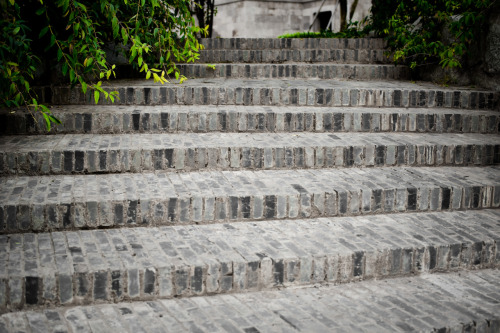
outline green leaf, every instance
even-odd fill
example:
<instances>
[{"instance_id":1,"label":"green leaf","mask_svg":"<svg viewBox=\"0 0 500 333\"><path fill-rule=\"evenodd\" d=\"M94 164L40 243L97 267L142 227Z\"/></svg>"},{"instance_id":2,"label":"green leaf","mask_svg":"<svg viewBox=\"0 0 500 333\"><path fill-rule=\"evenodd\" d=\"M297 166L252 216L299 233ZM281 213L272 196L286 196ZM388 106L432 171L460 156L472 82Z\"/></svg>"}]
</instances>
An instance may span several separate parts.
<instances>
[{"instance_id":1,"label":"green leaf","mask_svg":"<svg viewBox=\"0 0 500 333\"><path fill-rule=\"evenodd\" d=\"M60 61L60 58L61 60L63 53L62 55L62 50L60 49L58 49L57 54L57 60Z\"/></svg>"},{"instance_id":2,"label":"green leaf","mask_svg":"<svg viewBox=\"0 0 500 333\"><path fill-rule=\"evenodd\" d=\"M20 30L20 27L19 26L15 28L12 33L14 34L12 35L16 35Z\"/></svg>"},{"instance_id":3,"label":"green leaf","mask_svg":"<svg viewBox=\"0 0 500 333\"><path fill-rule=\"evenodd\" d=\"M119 29L118 20L116 16L113 16L112 21L113 36L114 38L118 37L119 33Z\"/></svg>"},{"instance_id":4,"label":"green leaf","mask_svg":"<svg viewBox=\"0 0 500 333\"><path fill-rule=\"evenodd\" d=\"M95 90L97 91L94 91L94 94L95 104L98 104L100 96L100 95L99 91Z\"/></svg>"},{"instance_id":5,"label":"green leaf","mask_svg":"<svg viewBox=\"0 0 500 333\"><path fill-rule=\"evenodd\" d=\"M47 27L45 27L41 30L39 34L39 38L43 37L48 31L49 29L48 25Z\"/></svg>"},{"instance_id":6,"label":"green leaf","mask_svg":"<svg viewBox=\"0 0 500 333\"><path fill-rule=\"evenodd\" d=\"M51 128L51 122L49 116L45 113L42 112L42 114L46 122L46 127L48 132L50 132Z\"/></svg>"},{"instance_id":7,"label":"green leaf","mask_svg":"<svg viewBox=\"0 0 500 333\"><path fill-rule=\"evenodd\" d=\"M87 91L87 83L83 81L81 82L82 88L82 90L85 95Z\"/></svg>"},{"instance_id":8,"label":"green leaf","mask_svg":"<svg viewBox=\"0 0 500 333\"><path fill-rule=\"evenodd\" d=\"M70 82L73 83L75 80L75 73L73 69L70 69L69 74L70 78Z\"/></svg>"}]
</instances>

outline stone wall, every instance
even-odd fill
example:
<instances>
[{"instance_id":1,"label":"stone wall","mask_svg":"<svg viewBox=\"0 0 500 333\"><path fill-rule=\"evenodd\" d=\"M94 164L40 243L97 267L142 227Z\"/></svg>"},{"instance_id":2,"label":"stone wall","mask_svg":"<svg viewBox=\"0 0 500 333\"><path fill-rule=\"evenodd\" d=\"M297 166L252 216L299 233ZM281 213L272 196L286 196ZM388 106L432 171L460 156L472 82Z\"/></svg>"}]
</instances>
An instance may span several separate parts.
<instances>
[{"instance_id":1,"label":"stone wall","mask_svg":"<svg viewBox=\"0 0 500 333\"><path fill-rule=\"evenodd\" d=\"M221 37L272 38L282 34L303 31L307 31L313 19L314 15L318 10L322 1L309 1L301 0L279 1L231 0L216 0L217 14L214 19L214 37ZM354 15L353 21L360 20L369 14L369 9L371 5L371 0L360 0ZM320 11L333 11L336 6L337 0L327 0ZM338 31L340 26L340 7L338 7L334 14L334 31ZM311 31L319 31L319 24L316 23ZM353 0L348 0L348 7L349 9Z\"/></svg>"}]
</instances>

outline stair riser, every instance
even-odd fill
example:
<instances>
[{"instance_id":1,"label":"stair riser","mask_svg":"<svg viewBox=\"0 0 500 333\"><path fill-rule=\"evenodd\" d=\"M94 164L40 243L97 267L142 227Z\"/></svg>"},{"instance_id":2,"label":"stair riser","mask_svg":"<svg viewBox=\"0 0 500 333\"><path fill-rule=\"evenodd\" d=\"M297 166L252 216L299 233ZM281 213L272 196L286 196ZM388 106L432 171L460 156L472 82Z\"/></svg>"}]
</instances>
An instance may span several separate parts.
<instances>
[{"instance_id":1,"label":"stair riser","mask_svg":"<svg viewBox=\"0 0 500 333\"><path fill-rule=\"evenodd\" d=\"M108 91L118 91L120 100L115 100L115 105L251 105L316 106L320 107L333 106L341 106L394 107L435 107L492 110L497 110L499 94L480 92L461 91L409 90L394 90L390 89L376 90L342 88L338 89L306 88L237 88L199 87L179 86L175 88L157 87L116 87ZM47 94L47 89L39 90L40 101L56 104L93 104L93 96L89 94L85 95L79 90L71 91L69 87L56 87ZM112 103L101 99L99 103L103 105Z\"/></svg>"},{"instance_id":2,"label":"stair riser","mask_svg":"<svg viewBox=\"0 0 500 333\"><path fill-rule=\"evenodd\" d=\"M456 244L434 245L417 248L388 248L382 251L363 251L327 254L314 257L265 259L247 262L226 262L179 267L172 266L99 271L91 273L55 274L0 280L0 294L3 294L0 311L47 304L56 305L93 304L93 303L147 300L162 298L184 297L263 290L284 286L308 285L318 283L343 283L375 278L397 277L424 272L443 272L464 269L494 268L500 266L498 243L490 239L485 239L475 243L465 242Z\"/></svg>"},{"instance_id":3,"label":"stair riser","mask_svg":"<svg viewBox=\"0 0 500 333\"><path fill-rule=\"evenodd\" d=\"M352 50L336 49L290 50L281 50L202 50L200 53L200 59L196 62L209 63L271 63L294 62L304 62L308 63L321 62L327 62L353 64L359 63L364 64L391 63L391 59L384 54L385 50Z\"/></svg>"},{"instance_id":4,"label":"stair riser","mask_svg":"<svg viewBox=\"0 0 500 333\"><path fill-rule=\"evenodd\" d=\"M408 68L404 67L368 65L359 66L351 65L251 65L217 65L215 70L210 68L203 64L182 64L178 66L181 74L189 78L274 78L292 78L341 79L364 80L384 80L391 79L401 80L409 78L409 72Z\"/></svg>"},{"instance_id":5,"label":"stair riser","mask_svg":"<svg viewBox=\"0 0 500 333\"><path fill-rule=\"evenodd\" d=\"M389 145L366 146L284 147L273 147L271 142L267 148L249 147L227 147L207 148L203 147L150 149L138 147L134 149L110 149L88 150L83 146L78 150L59 150L24 152L0 152L0 174L11 175L76 174L139 172L158 170L175 171L232 170L255 170L329 168L403 166L475 166L500 164L500 145Z\"/></svg>"},{"instance_id":6,"label":"stair riser","mask_svg":"<svg viewBox=\"0 0 500 333\"><path fill-rule=\"evenodd\" d=\"M85 112L81 113L53 110L54 115L64 124L53 127L50 133L81 133L98 134L140 133L219 132L367 132L400 132L473 133L496 134L500 132L500 113L481 114L472 112L468 114L455 113L451 110L448 114L430 112L420 113L416 110L407 111L402 109L389 113L379 113L352 111L329 111L325 109L287 112L261 111L248 111L240 112L231 110L205 111L194 108L187 112L163 111L159 110L148 112L143 109L124 111L118 109L114 112L99 113ZM31 114L20 113L0 115L0 132L7 135L18 134L40 134L46 132L45 122L41 114L36 114L34 120Z\"/></svg>"},{"instance_id":7,"label":"stair riser","mask_svg":"<svg viewBox=\"0 0 500 333\"><path fill-rule=\"evenodd\" d=\"M405 183L396 187L372 188L366 187L362 189L348 190L341 188L333 188L330 192L291 194L268 194L240 193L233 196L226 194L207 197L202 194L195 196L175 196L175 190L170 197L145 197L137 196L144 184L136 183L124 192L135 199L106 199L98 198L98 194L95 199L74 198L79 190L84 197L84 184L69 183L62 186L67 187L68 198L56 203L40 189L45 186L45 193L50 185L33 184L30 191L40 190L33 198L26 198L20 203L3 203L0 207L0 233L69 230L105 227L161 226L178 224L248 221L276 219L345 216L399 212L440 211L467 209L496 208L500 207L500 184L486 186L479 184L471 186L429 185L424 188L406 187ZM102 181L93 189L97 194L99 189L108 190L114 188L112 181ZM119 188L117 193L124 193Z\"/></svg>"},{"instance_id":8,"label":"stair riser","mask_svg":"<svg viewBox=\"0 0 500 333\"><path fill-rule=\"evenodd\" d=\"M298 38L285 39L267 38L224 38L208 39L202 38L201 43L206 50L223 49L248 50L277 49L365 49L385 49L386 43L382 38L358 38L354 39L332 38L314 38L310 39L306 38L302 39Z\"/></svg>"}]
</instances>

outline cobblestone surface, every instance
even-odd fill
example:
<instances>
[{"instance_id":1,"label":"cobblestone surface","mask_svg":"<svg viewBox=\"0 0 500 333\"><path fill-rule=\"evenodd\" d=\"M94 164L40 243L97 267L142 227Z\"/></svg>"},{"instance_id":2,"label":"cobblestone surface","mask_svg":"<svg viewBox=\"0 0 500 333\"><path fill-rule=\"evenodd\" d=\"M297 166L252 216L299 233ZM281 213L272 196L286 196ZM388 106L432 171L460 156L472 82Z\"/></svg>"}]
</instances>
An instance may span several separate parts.
<instances>
[{"instance_id":1,"label":"cobblestone surface","mask_svg":"<svg viewBox=\"0 0 500 333\"><path fill-rule=\"evenodd\" d=\"M1 256L0 297L3 309L36 305L92 303L102 301L143 300L157 297L190 296L264 289L277 286L300 285L325 282L342 283L370 278L393 277L416 273L478 268L498 267L500 260L500 210L484 210L463 212L401 214L359 217L323 218L316 219L148 228L99 230L29 234L15 234L0 236Z\"/></svg>"},{"instance_id":2,"label":"cobblestone surface","mask_svg":"<svg viewBox=\"0 0 500 333\"><path fill-rule=\"evenodd\" d=\"M74 307L10 313L0 316L0 332L26 331L30 329L34 332L109 332L113 331L128 332L256 332L411 332L482 332L491 333L500 331L500 319L498 311L500 295L500 272L496 270L477 271L446 274L424 274L417 277L409 277L380 281L367 281L360 283L337 286L319 286L315 288L291 288L283 290L179 299Z\"/></svg>"},{"instance_id":3,"label":"cobblestone surface","mask_svg":"<svg viewBox=\"0 0 500 333\"><path fill-rule=\"evenodd\" d=\"M270 105L313 106L324 107L331 106L396 107L436 107L498 110L500 93L475 90L467 88L445 88L428 83L412 83L401 81L357 81L298 79L272 79L264 80L212 78L210 79L192 79L180 85L171 83L164 86L143 80L120 80L114 81L103 87L111 91L119 91L119 100L114 104L123 105L235 105ZM55 104L93 104L93 96L65 87L59 86L52 89L38 89L37 93L43 101ZM101 104L111 103L102 99Z\"/></svg>"},{"instance_id":4,"label":"cobblestone surface","mask_svg":"<svg viewBox=\"0 0 500 333\"><path fill-rule=\"evenodd\" d=\"M302 133L298 134L288 133L185 133L181 134L138 134L131 136L127 134L97 135L82 134L51 136L13 136L0 138L0 174L50 174L138 172L152 170L178 170L182 171L199 170L296 169L333 167L412 166L416 165L429 166L451 165L455 166L500 164L500 135L454 134L393 133L389 134L371 133Z\"/></svg>"},{"instance_id":5,"label":"cobblestone surface","mask_svg":"<svg viewBox=\"0 0 500 333\"><path fill-rule=\"evenodd\" d=\"M330 63L353 64L384 64L391 63L392 58L385 55L385 50L381 49L324 49L317 48L313 49L273 49L251 50L218 49L214 50L201 50L199 62L208 63L266 63L270 64L290 62L301 62L316 63L321 62Z\"/></svg>"},{"instance_id":6,"label":"cobblestone surface","mask_svg":"<svg viewBox=\"0 0 500 333\"><path fill-rule=\"evenodd\" d=\"M497 134L500 130L500 113L496 111L489 111L437 108L381 108L333 107L327 108L307 107L247 106L107 106L53 106L50 111L64 123L53 128L51 133L166 133L189 132L353 132L381 132L492 133ZM28 113L21 109L13 113L0 109L0 132L6 134L30 134L45 133L44 118L40 115L36 115L36 120Z\"/></svg>"},{"instance_id":7,"label":"cobblestone surface","mask_svg":"<svg viewBox=\"0 0 500 333\"><path fill-rule=\"evenodd\" d=\"M155 225L257 220L277 218L304 218L318 216L356 215L389 212L406 212L469 209L500 207L500 184L499 167L386 167L372 168L248 171L217 171L180 173L164 172L133 174L0 177L0 232L16 232L26 230L56 230L118 226Z\"/></svg>"},{"instance_id":8,"label":"cobblestone surface","mask_svg":"<svg viewBox=\"0 0 500 333\"><path fill-rule=\"evenodd\" d=\"M333 38L323 39L325 38L309 39L305 38L303 39L295 38L291 39L287 38L283 39L269 38L220 38L210 39L200 39L206 50L221 49L252 50L275 49L352 49L385 49L386 42L381 38L357 38L353 39L341 38Z\"/></svg>"},{"instance_id":9,"label":"cobblestone surface","mask_svg":"<svg viewBox=\"0 0 500 333\"><path fill-rule=\"evenodd\" d=\"M392 79L409 79L409 69L405 66L383 65L329 64L258 64L237 64L215 65L215 69L210 68L205 64L180 64L178 67L181 74L189 78L250 78L254 79L259 78L293 78L302 79L306 78L329 79L377 80Z\"/></svg>"}]
</instances>

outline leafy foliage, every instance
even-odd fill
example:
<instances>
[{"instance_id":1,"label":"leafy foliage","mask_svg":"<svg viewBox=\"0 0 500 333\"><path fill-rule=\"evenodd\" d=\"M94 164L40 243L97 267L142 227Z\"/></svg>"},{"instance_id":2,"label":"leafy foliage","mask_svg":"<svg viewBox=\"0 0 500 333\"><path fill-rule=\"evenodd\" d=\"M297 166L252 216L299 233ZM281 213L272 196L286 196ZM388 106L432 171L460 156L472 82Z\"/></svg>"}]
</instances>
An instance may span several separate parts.
<instances>
[{"instance_id":1,"label":"leafy foliage","mask_svg":"<svg viewBox=\"0 0 500 333\"><path fill-rule=\"evenodd\" d=\"M462 67L462 58L467 52L471 44L479 39L483 22L487 13L494 5L498 5L497 0L375 0L372 9L372 28L379 34L387 37L389 46L394 50L394 61L399 62L408 62L412 68L422 65L438 63L444 68Z\"/></svg>"},{"instance_id":2,"label":"leafy foliage","mask_svg":"<svg viewBox=\"0 0 500 333\"><path fill-rule=\"evenodd\" d=\"M151 78L156 82L165 83L170 75L181 82L186 79L179 74L174 62L194 62L199 56L198 52L202 46L198 42L196 34L206 34L207 28L202 29L196 26L190 12L190 0L56 0L52 1L34 0L0 0L1 17L0 28L0 106L13 107L26 106L31 110L43 112L49 131L50 124L59 122L45 105L40 105L31 87L37 76L39 70L44 67L47 72L58 70L74 88L77 84L84 93L92 93L96 104L102 98L113 101L118 97L117 92L108 92L103 89L103 81L115 76L115 65L108 62L105 47L110 44L121 44L120 50L133 67L143 73L147 80Z\"/></svg>"},{"instance_id":3,"label":"leafy foliage","mask_svg":"<svg viewBox=\"0 0 500 333\"><path fill-rule=\"evenodd\" d=\"M363 38L369 33L370 27L364 25L364 21L360 23L356 21L354 22L349 22L345 30L340 32L333 32L330 30L326 30L319 32L300 32L280 35L278 38Z\"/></svg>"}]
</instances>

